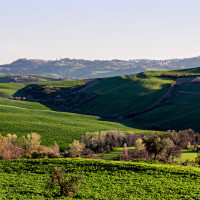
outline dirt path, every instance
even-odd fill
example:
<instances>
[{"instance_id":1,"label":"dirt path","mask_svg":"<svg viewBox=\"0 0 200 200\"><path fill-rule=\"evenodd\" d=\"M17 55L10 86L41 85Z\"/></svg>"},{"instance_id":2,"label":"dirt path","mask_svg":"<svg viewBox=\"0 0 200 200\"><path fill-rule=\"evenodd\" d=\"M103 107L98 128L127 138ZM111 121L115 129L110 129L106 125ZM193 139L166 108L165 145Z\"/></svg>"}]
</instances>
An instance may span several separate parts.
<instances>
[{"instance_id":1,"label":"dirt path","mask_svg":"<svg viewBox=\"0 0 200 200\"><path fill-rule=\"evenodd\" d=\"M83 91L89 88L94 86L99 83L99 80L96 79L91 81L85 84L87 85L83 88L78 91Z\"/></svg>"},{"instance_id":2,"label":"dirt path","mask_svg":"<svg viewBox=\"0 0 200 200\"><path fill-rule=\"evenodd\" d=\"M198 94L200 92L191 92L183 91L179 91L177 92L188 94Z\"/></svg>"}]
</instances>

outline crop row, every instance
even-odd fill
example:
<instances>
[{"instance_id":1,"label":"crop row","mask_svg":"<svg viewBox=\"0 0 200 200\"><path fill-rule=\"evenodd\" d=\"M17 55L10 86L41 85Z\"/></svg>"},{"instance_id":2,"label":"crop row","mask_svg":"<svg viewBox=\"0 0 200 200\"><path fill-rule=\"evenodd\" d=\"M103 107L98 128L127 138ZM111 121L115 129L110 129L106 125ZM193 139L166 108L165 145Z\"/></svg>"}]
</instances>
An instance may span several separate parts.
<instances>
[{"instance_id":1,"label":"crop row","mask_svg":"<svg viewBox=\"0 0 200 200\"><path fill-rule=\"evenodd\" d=\"M57 189L50 191L45 189L46 180L54 167L59 167L65 169L70 173L81 174L84 180L79 186L79 191L76 198L79 199L183 199L198 199L200 194L200 169L189 167L156 164L123 162L110 162L98 160L72 159L50 159L36 160L25 159L19 160L0 161L0 179L1 183L0 188L1 192L0 197L2 199L53 199L57 198L54 195Z\"/></svg>"}]
</instances>

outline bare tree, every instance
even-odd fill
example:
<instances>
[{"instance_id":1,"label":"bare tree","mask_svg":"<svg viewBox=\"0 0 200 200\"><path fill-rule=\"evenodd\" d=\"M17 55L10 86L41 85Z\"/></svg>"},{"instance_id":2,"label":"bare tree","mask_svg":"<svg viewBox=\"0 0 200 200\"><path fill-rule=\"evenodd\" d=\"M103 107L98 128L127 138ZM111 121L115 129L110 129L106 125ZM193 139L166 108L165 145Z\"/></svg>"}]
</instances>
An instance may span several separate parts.
<instances>
[{"instance_id":1,"label":"bare tree","mask_svg":"<svg viewBox=\"0 0 200 200\"><path fill-rule=\"evenodd\" d=\"M77 140L74 140L70 145L70 152L73 158L74 157L80 157L80 156L83 151L85 147L85 144L82 143Z\"/></svg>"}]
</instances>

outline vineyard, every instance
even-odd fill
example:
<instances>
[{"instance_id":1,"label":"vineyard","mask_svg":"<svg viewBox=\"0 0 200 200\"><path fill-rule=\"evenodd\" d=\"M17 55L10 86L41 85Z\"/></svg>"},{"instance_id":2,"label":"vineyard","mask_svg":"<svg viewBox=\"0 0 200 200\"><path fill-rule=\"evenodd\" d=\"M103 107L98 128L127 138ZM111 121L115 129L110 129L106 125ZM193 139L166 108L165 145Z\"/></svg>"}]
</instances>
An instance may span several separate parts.
<instances>
[{"instance_id":1,"label":"vineyard","mask_svg":"<svg viewBox=\"0 0 200 200\"><path fill-rule=\"evenodd\" d=\"M1 183L0 188L1 192L0 199L60 199L56 198L57 188L51 191L45 190L46 182L50 173L54 167L59 167L66 170L70 173L82 175L84 181L78 186L79 191L76 197L78 199L127 199L198 199L200 194L200 168L171 165L154 164L133 162L116 162L97 160L71 159L57 159L29 160L23 159L25 160L19 160L1 161L0 176ZM63 197L62 199L68 199Z\"/></svg>"}]
</instances>

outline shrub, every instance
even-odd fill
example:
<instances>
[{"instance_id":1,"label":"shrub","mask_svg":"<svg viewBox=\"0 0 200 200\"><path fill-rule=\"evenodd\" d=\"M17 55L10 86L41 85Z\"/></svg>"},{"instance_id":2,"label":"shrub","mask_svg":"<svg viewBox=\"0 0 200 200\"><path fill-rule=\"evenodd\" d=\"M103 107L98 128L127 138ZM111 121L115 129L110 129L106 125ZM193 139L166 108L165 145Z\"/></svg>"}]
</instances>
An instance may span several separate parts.
<instances>
[{"instance_id":1,"label":"shrub","mask_svg":"<svg viewBox=\"0 0 200 200\"><path fill-rule=\"evenodd\" d=\"M187 166L191 165L190 164L190 161L187 159L186 161L182 163L182 165Z\"/></svg>"},{"instance_id":2,"label":"shrub","mask_svg":"<svg viewBox=\"0 0 200 200\"><path fill-rule=\"evenodd\" d=\"M31 158L35 159L40 158L47 158L47 154L43 152L40 152L34 151L32 152L31 153Z\"/></svg>"},{"instance_id":3,"label":"shrub","mask_svg":"<svg viewBox=\"0 0 200 200\"><path fill-rule=\"evenodd\" d=\"M77 175L70 174L65 171L61 169L56 167L57 168L54 168L51 175L50 174L50 178L47 182L47 188L53 189L54 188L57 186L59 187L60 191L60 196L64 196L75 197L78 191L78 190L77 186L79 182L79 181L83 178Z\"/></svg>"},{"instance_id":4,"label":"shrub","mask_svg":"<svg viewBox=\"0 0 200 200\"><path fill-rule=\"evenodd\" d=\"M199 152L196 158L195 157L195 161L199 166L200 164L200 150Z\"/></svg>"},{"instance_id":5,"label":"shrub","mask_svg":"<svg viewBox=\"0 0 200 200\"><path fill-rule=\"evenodd\" d=\"M81 154L85 147L85 145L77 140L75 140L69 145L70 147L70 153L72 157L80 157Z\"/></svg>"},{"instance_id":6,"label":"shrub","mask_svg":"<svg viewBox=\"0 0 200 200\"><path fill-rule=\"evenodd\" d=\"M27 135L27 137L23 136L24 137L20 138L20 142L19 143L23 149L24 149L29 153L30 153L35 150L35 151L39 150L37 149L40 148L40 142L41 144L40 135L38 134L33 132L33 133Z\"/></svg>"},{"instance_id":7,"label":"shrub","mask_svg":"<svg viewBox=\"0 0 200 200\"><path fill-rule=\"evenodd\" d=\"M150 158L150 157L146 149L144 148L139 148L141 149L136 148L131 150L130 151L129 149L128 154L131 160L142 159L144 159L149 160Z\"/></svg>"}]
</instances>

